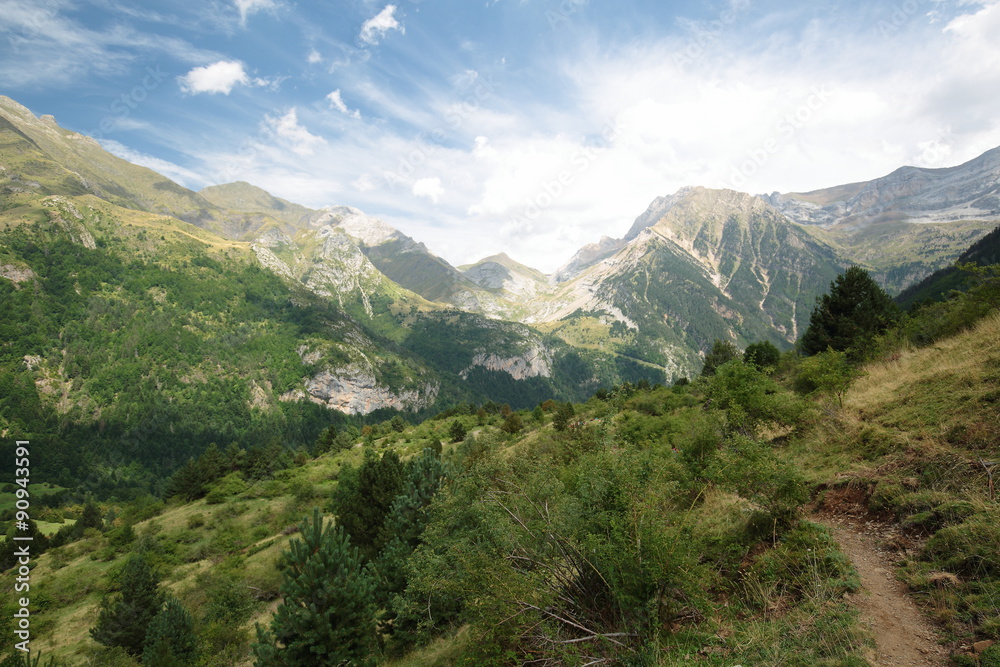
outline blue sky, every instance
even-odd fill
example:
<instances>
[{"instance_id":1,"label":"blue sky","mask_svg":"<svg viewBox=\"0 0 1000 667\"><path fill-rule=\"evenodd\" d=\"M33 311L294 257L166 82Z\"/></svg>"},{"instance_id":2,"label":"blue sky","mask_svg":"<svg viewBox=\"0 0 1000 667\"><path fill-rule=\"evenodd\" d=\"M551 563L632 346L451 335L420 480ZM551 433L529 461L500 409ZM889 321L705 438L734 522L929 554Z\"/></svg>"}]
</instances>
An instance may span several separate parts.
<instances>
[{"instance_id":1,"label":"blue sky","mask_svg":"<svg viewBox=\"0 0 1000 667\"><path fill-rule=\"evenodd\" d=\"M653 198L689 185L732 188L750 192L802 191L881 176L904 164L933 167L956 165L1000 144L1000 5L997 0L917 0L799 3L741 0L674 2L643 0L348 0L333 2L277 0L129 3L118 0L0 0L0 92L70 129L97 137L108 150L158 171L191 188L243 179L305 206L349 204L386 220L456 265L499 251L548 272L563 263L583 244L624 233Z\"/></svg>"}]
</instances>

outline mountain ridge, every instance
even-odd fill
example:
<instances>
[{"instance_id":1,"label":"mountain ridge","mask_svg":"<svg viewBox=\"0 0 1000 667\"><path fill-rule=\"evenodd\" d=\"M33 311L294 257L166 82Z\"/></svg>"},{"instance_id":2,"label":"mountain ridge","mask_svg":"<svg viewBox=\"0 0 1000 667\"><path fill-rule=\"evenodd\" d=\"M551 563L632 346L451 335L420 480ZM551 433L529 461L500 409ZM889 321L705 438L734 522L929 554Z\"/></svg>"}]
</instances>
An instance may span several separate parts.
<instances>
[{"instance_id":1,"label":"mountain ridge","mask_svg":"<svg viewBox=\"0 0 1000 667\"><path fill-rule=\"evenodd\" d=\"M758 338L789 346L801 331L814 301L837 271L855 262L867 268L888 288L895 290L945 265L988 229L984 220L931 223L879 218L870 224L819 224L801 211L823 217L852 211L897 211L938 202L954 179L969 178L971 183L956 191L981 203L1000 178L1000 148L957 167L940 170L900 169L880 179L821 190L801 196L762 196L690 185L654 199L621 240L605 237L580 249L553 274L545 274L499 254L456 268L408 235L357 208L341 205L312 209L284 200L246 182L210 186L198 194L104 152L95 141L58 128L53 118L35 118L29 110L4 97L0 109L25 143L74 166L105 170L109 188L98 187L74 170L52 173L69 195L90 192L126 206L176 217L245 244L261 265L346 309L355 318L378 328L397 341L406 339L398 324L453 309L538 328L573 347L661 368L667 380L697 371L701 356L716 337L744 345Z\"/></svg>"}]
</instances>

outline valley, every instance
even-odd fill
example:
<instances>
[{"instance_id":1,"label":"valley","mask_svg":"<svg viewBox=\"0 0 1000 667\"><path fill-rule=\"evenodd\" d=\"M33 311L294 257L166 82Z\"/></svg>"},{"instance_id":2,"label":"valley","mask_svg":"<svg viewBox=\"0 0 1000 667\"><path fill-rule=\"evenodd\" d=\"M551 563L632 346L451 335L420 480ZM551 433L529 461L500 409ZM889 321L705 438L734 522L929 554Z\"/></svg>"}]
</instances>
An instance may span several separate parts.
<instances>
[{"instance_id":1,"label":"valley","mask_svg":"<svg viewBox=\"0 0 1000 667\"><path fill-rule=\"evenodd\" d=\"M947 170L903 168L881 179L806 193L760 195L692 186L653 200L624 237L588 244L550 275L500 253L454 267L416 239L351 205L306 208L244 181L194 191L106 152L97 142L0 97L0 436L10 459L17 441L32 443L32 644L51 665L197 665L306 664L309 648L323 644L325 664L537 664L874 665L891 653L969 667L997 661L999 524L984 462L996 458L999 319L996 269L1000 148ZM816 324L817 301L841 284L859 266L888 312L864 335L846 325L851 344L806 355L802 336ZM887 647L863 597L869 589L916 603L929 628L917 646ZM115 624L131 625L132 588L174 608L169 631L185 638L183 659L144 625L139 639L121 639ZM340 638L324 644L296 623L315 623L296 601L306 590ZM17 489L7 485L0 508L13 521ZM17 600L7 595L2 623L10 635ZM872 572L897 583L881 589Z\"/></svg>"}]
</instances>

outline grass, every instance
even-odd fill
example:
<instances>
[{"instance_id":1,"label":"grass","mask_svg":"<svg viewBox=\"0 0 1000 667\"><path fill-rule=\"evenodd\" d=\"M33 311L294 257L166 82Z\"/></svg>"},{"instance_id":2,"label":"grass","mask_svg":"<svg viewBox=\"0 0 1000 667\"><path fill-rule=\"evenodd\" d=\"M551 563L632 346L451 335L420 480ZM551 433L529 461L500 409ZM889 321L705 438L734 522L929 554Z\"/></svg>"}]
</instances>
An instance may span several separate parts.
<instances>
[{"instance_id":1,"label":"grass","mask_svg":"<svg viewBox=\"0 0 1000 667\"><path fill-rule=\"evenodd\" d=\"M57 493L66 489L60 486L48 483L32 483L27 486L31 498L36 499ZM14 491L5 491L0 493L0 511L15 509L17 497ZM8 485L3 485L8 488L14 484Z\"/></svg>"},{"instance_id":2,"label":"grass","mask_svg":"<svg viewBox=\"0 0 1000 667\"><path fill-rule=\"evenodd\" d=\"M1000 314L991 315L966 332L921 349L905 349L890 358L865 366L865 375L845 394L843 410L832 409L786 448L817 488L852 488L861 507L901 524L907 547L900 555L899 574L955 645L986 639L1000 640L1000 528L1000 508L989 495L987 474L978 459L998 460L1000 450ZM972 659L959 652L955 659L960 665Z\"/></svg>"}]
</instances>

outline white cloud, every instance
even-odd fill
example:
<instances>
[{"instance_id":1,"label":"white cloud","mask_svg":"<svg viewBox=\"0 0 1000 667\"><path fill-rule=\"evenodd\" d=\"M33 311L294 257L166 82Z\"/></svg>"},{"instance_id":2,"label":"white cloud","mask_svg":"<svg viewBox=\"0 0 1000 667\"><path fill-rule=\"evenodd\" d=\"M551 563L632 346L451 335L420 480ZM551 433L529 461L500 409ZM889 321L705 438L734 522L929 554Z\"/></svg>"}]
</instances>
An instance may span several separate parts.
<instances>
[{"instance_id":1,"label":"white cloud","mask_svg":"<svg viewBox=\"0 0 1000 667\"><path fill-rule=\"evenodd\" d=\"M445 192L439 177L429 177L416 180L412 188L412 194L418 197L430 199L433 203L437 204Z\"/></svg>"},{"instance_id":2,"label":"white cloud","mask_svg":"<svg viewBox=\"0 0 1000 667\"><path fill-rule=\"evenodd\" d=\"M389 4L378 14L364 23L359 36L360 40L367 44L374 45L378 44L388 31L395 30L405 33L405 29L394 16L397 9L395 5Z\"/></svg>"},{"instance_id":3,"label":"white cloud","mask_svg":"<svg viewBox=\"0 0 1000 667\"><path fill-rule=\"evenodd\" d=\"M329 102L331 107L343 114L356 119L362 118L358 110L352 110L348 108L341 95L341 91L337 89L327 95L326 98Z\"/></svg>"},{"instance_id":4,"label":"white cloud","mask_svg":"<svg viewBox=\"0 0 1000 667\"><path fill-rule=\"evenodd\" d=\"M210 65L194 68L178 79L182 91L190 94L209 93L213 94L218 93L228 95L237 84L250 85L250 79L245 70L243 63L238 61L219 61Z\"/></svg>"},{"instance_id":5,"label":"white cloud","mask_svg":"<svg viewBox=\"0 0 1000 667\"><path fill-rule=\"evenodd\" d=\"M311 49L307 57L307 62L310 64L318 64L322 62L322 57L320 53L315 49Z\"/></svg>"},{"instance_id":6,"label":"white cloud","mask_svg":"<svg viewBox=\"0 0 1000 667\"><path fill-rule=\"evenodd\" d=\"M267 117L267 123L270 129L279 137L285 140L293 152L300 156L309 156L313 155L317 147L327 143L325 139L311 133L298 122L297 109L294 107L281 117Z\"/></svg>"},{"instance_id":7,"label":"white cloud","mask_svg":"<svg viewBox=\"0 0 1000 667\"><path fill-rule=\"evenodd\" d=\"M241 15L241 22L245 23L248 16L263 10L270 9L274 9L276 5L273 0L234 0L236 6Z\"/></svg>"},{"instance_id":8,"label":"white cloud","mask_svg":"<svg viewBox=\"0 0 1000 667\"><path fill-rule=\"evenodd\" d=\"M776 31L782 17L756 15L753 8L724 27L725 37L694 42L688 32L613 48L580 41L579 50L552 57L547 64L555 90L529 89L502 71L483 68L477 77L458 63L443 63L438 70L446 85L421 97L367 80L351 80L349 101L365 106L367 122L352 123L352 133L333 135L326 142L286 116L285 135L247 154L237 176L305 205L352 204L389 222L457 265L501 250L546 272L565 262L581 246L605 235L622 236L654 197L672 193L682 186L735 187L750 192L806 190L879 177L902 165L945 166L963 162L1000 143L1000 120L993 91L1000 89L1000 4L963 4L964 16L935 19L916 13L883 34L878 21L892 18L892 6L876 5L864 16L868 24L840 23L842 14ZM340 114L353 112L339 93L326 99ZM336 128L340 120L330 113L315 120ZM743 1L730 3L736 10L749 6Z\"/></svg>"},{"instance_id":9,"label":"white cloud","mask_svg":"<svg viewBox=\"0 0 1000 667\"><path fill-rule=\"evenodd\" d=\"M117 21L101 30L95 30L63 14L63 10L70 7L70 3L57 0L43 3L18 0L0 0L0 42L6 51L0 59L0 87L8 88L8 94L22 87L34 91L52 88L63 91L70 85L78 85L89 75L94 74L110 78L128 73L137 60L155 63L164 56L189 63L204 62L218 56L213 52L195 47L183 39L139 32Z\"/></svg>"}]
</instances>

